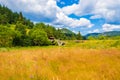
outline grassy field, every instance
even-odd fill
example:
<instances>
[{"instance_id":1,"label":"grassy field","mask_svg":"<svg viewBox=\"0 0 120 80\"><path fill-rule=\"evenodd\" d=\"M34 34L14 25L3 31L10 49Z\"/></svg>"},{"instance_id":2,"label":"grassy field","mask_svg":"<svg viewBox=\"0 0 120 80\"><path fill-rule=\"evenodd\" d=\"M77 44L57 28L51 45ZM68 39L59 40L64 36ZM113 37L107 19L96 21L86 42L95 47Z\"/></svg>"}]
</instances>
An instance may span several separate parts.
<instances>
[{"instance_id":1,"label":"grassy field","mask_svg":"<svg viewBox=\"0 0 120 80\"><path fill-rule=\"evenodd\" d=\"M0 80L120 80L120 41L118 40L107 40L101 41L97 40L99 41L66 41L65 40L66 44L65 46L57 46L39 47L35 47L13 48L0 48Z\"/></svg>"}]
</instances>

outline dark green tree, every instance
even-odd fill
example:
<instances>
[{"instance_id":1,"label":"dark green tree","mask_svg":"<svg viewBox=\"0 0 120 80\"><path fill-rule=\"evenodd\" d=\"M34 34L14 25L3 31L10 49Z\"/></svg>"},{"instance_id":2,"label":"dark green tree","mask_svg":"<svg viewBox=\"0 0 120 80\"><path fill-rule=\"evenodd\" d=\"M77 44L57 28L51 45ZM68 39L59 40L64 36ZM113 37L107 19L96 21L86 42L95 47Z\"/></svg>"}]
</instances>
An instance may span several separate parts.
<instances>
[{"instance_id":1,"label":"dark green tree","mask_svg":"<svg viewBox=\"0 0 120 80\"><path fill-rule=\"evenodd\" d=\"M83 39L81 34L80 31L79 31L77 35L76 34L77 40L82 40Z\"/></svg>"},{"instance_id":2,"label":"dark green tree","mask_svg":"<svg viewBox=\"0 0 120 80\"><path fill-rule=\"evenodd\" d=\"M22 12L20 12L19 15L19 21L23 21L24 19Z\"/></svg>"},{"instance_id":3,"label":"dark green tree","mask_svg":"<svg viewBox=\"0 0 120 80\"><path fill-rule=\"evenodd\" d=\"M33 29L29 32L29 36L31 37L32 42L34 46L40 46L49 45L50 43L50 42L45 31L37 29Z\"/></svg>"},{"instance_id":4,"label":"dark green tree","mask_svg":"<svg viewBox=\"0 0 120 80\"><path fill-rule=\"evenodd\" d=\"M105 40L106 38L107 37L103 35L99 35L97 39L101 40Z\"/></svg>"},{"instance_id":5,"label":"dark green tree","mask_svg":"<svg viewBox=\"0 0 120 80\"><path fill-rule=\"evenodd\" d=\"M15 29L16 35L14 39L14 42L13 42L15 46L30 46L31 44L31 40L29 36L27 34L27 26L26 26L21 23L17 23Z\"/></svg>"}]
</instances>

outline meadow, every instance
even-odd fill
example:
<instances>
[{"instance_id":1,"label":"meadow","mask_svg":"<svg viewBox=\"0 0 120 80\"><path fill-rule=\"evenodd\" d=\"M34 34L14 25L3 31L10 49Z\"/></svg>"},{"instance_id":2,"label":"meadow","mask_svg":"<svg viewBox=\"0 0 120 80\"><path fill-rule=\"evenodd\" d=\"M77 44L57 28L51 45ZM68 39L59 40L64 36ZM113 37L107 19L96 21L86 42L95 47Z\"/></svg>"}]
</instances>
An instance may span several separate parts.
<instances>
[{"instance_id":1,"label":"meadow","mask_svg":"<svg viewBox=\"0 0 120 80\"><path fill-rule=\"evenodd\" d=\"M24 47L4 48L0 48L0 80L120 80L120 41L118 40L91 40L89 41L64 41L66 44L63 46L49 46L45 47L45 46L41 47L35 46L37 47Z\"/></svg>"}]
</instances>

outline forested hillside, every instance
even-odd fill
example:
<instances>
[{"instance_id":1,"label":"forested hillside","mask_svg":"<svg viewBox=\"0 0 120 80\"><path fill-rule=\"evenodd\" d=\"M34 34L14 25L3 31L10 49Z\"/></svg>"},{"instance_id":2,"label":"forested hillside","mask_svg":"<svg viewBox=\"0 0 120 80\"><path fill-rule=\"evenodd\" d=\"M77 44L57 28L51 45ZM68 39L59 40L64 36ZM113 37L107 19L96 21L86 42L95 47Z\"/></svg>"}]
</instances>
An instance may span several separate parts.
<instances>
[{"instance_id":1,"label":"forested hillside","mask_svg":"<svg viewBox=\"0 0 120 80\"><path fill-rule=\"evenodd\" d=\"M39 46L48 45L52 45L55 43L51 43L49 39L50 37L54 37L56 39L64 40L83 39L80 37L82 37L80 33L76 34L69 30L64 28L65 29L57 29L54 27L50 25L46 25L45 23L39 23L35 24L31 21L30 20L25 18L22 13L23 12L14 12L10 10L10 9L5 6L0 5L0 47L4 47L21 46Z\"/></svg>"},{"instance_id":2,"label":"forested hillside","mask_svg":"<svg viewBox=\"0 0 120 80\"><path fill-rule=\"evenodd\" d=\"M120 31L108 31L110 32L97 33L91 33L86 35L85 38L91 40L116 40L120 39Z\"/></svg>"}]
</instances>

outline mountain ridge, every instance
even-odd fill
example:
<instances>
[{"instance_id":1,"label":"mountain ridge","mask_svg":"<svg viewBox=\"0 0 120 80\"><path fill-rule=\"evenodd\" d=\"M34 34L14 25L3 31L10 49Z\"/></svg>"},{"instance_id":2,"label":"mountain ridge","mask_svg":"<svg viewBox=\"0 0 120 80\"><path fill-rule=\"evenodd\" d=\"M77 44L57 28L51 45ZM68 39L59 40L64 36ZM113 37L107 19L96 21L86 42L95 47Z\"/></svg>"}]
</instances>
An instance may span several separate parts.
<instances>
[{"instance_id":1,"label":"mountain ridge","mask_svg":"<svg viewBox=\"0 0 120 80\"><path fill-rule=\"evenodd\" d=\"M120 36L120 31L109 31L109 32L97 33L89 33L83 37L88 38L90 36L94 37L98 37L99 35L108 36L112 36L110 37L115 36Z\"/></svg>"}]
</instances>

